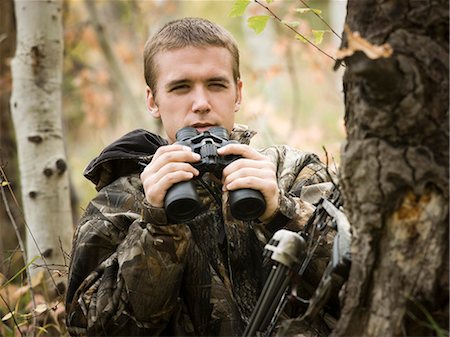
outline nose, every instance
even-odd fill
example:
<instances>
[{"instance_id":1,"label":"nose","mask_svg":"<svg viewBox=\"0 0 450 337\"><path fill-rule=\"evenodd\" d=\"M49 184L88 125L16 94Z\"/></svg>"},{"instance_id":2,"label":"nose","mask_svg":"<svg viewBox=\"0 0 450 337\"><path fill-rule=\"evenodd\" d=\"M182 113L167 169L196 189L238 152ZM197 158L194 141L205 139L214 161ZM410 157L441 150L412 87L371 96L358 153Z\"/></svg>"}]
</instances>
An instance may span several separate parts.
<instances>
[{"instance_id":1,"label":"nose","mask_svg":"<svg viewBox=\"0 0 450 337\"><path fill-rule=\"evenodd\" d=\"M192 111L196 113L206 113L210 112L211 108L207 91L202 87L197 87L194 92L194 94L192 106Z\"/></svg>"}]
</instances>

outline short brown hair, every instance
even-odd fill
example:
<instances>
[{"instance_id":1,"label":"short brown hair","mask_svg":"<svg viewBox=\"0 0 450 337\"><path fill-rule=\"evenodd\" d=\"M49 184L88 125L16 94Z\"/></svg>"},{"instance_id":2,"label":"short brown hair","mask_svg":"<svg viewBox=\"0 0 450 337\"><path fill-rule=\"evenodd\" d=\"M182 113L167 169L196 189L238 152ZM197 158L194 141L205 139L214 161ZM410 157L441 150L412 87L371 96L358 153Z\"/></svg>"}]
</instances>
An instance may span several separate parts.
<instances>
[{"instance_id":1,"label":"short brown hair","mask_svg":"<svg viewBox=\"0 0 450 337\"><path fill-rule=\"evenodd\" d=\"M212 46L225 48L231 53L233 60L232 70L235 82L240 78L239 63L239 50L236 42L229 32L222 27L205 19L188 17L172 21L163 26L158 32L147 40L144 50L144 75L147 84L154 93L156 88L156 66L154 60L155 56L158 52L187 47L187 46L202 47Z\"/></svg>"}]
</instances>

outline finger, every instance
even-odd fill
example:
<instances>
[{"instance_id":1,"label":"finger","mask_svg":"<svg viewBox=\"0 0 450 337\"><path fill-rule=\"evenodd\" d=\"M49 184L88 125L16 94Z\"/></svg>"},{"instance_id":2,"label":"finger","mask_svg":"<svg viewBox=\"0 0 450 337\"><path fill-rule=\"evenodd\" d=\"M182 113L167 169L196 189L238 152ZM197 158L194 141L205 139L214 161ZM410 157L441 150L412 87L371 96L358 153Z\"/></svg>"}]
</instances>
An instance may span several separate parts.
<instances>
[{"instance_id":1,"label":"finger","mask_svg":"<svg viewBox=\"0 0 450 337\"><path fill-rule=\"evenodd\" d=\"M233 171L229 175L224 175L222 184L223 182L224 189L232 189L241 188L238 186L236 186L236 181L239 181L241 179L251 179L255 178L259 179L263 181L272 180L276 179L274 172L269 169L265 169L252 167L246 167L239 170Z\"/></svg>"},{"instance_id":2,"label":"finger","mask_svg":"<svg viewBox=\"0 0 450 337\"><path fill-rule=\"evenodd\" d=\"M168 150L169 149L167 149L156 156L153 158L159 161L165 161L169 162L174 161L180 162L183 161L187 161L191 162L196 161L200 159L200 155L190 150L190 148L185 147L177 148L179 147Z\"/></svg>"},{"instance_id":3,"label":"finger","mask_svg":"<svg viewBox=\"0 0 450 337\"><path fill-rule=\"evenodd\" d=\"M217 150L218 154L222 156L229 155L237 155L250 159L261 160L267 158L249 146L244 144L229 144L223 147L222 147Z\"/></svg>"},{"instance_id":4,"label":"finger","mask_svg":"<svg viewBox=\"0 0 450 337\"><path fill-rule=\"evenodd\" d=\"M159 147L154 154L152 160L158 159L166 153L177 151L185 151L187 152L191 150L187 147L179 144L170 144L172 145L167 145Z\"/></svg>"},{"instance_id":5,"label":"finger","mask_svg":"<svg viewBox=\"0 0 450 337\"><path fill-rule=\"evenodd\" d=\"M258 177L252 176L254 177L240 177L234 180L228 186L230 191L247 188L257 190L262 194L266 204L266 208L263 214L258 218L262 221L265 221L273 216L278 208L279 200L279 190L278 185L276 180L270 179L265 179Z\"/></svg>"},{"instance_id":6,"label":"finger","mask_svg":"<svg viewBox=\"0 0 450 337\"><path fill-rule=\"evenodd\" d=\"M240 177L234 180L227 185L227 190L233 190L245 188L249 188L261 191L264 195L264 192L270 193L273 191L277 190L277 185L276 181L269 180L258 177L252 176L250 177Z\"/></svg>"},{"instance_id":7,"label":"finger","mask_svg":"<svg viewBox=\"0 0 450 337\"><path fill-rule=\"evenodd\" d=\"M225 167L223 171L223 176L226 176L232 173L240 170L247 167L251 167L261 169L265 169L270 170L275 172L275 167L272 162L268 161L264 156L263 158L259 160L242 158L239 159L234 161Z\"/></svg>"},{"instance_id":8,"label":"finger","mask_svg":"<svg viewBox=\"0 0 450 337\"><path fill-rule=\"evenodd\" d=\"M166 176L174 172L190 172L194 176L199 176L199 171L190 164L183 162L170 162L159 169L159 170L155 171L151 169L145 170L141 173L141 180L144 181L149 180L157 184L160 180L165 180Z\"/></svg>"},{"instance_id":9,"label":"finger","mask_svg":"<svg viewBox=\"0 0 450 337\"><path fill-rule=\"evenodd\" d=\"M174 143L176 144L173 144L161 146L156 150L155 155L156 156L157 156L164 153L172 151L191 151L191 149L187 146Z\"/></svg>"},{"instance_id":10,"label":"finger","mask_svg":"<svg viewBox=\"0 0 450 337\"><path fill-rule=\"evenodd\" d=\"M194 163L200 159L200 155L191 151L190 148L179 145L173 145L169 146L165 146L165 149L160 148L162 151L155 153L155 154L150 163L144 170L149 170L154 172L158 171L163 167L169 163L174 162L183 162Z\"/></svg>"},{"instance_id":11,"label":"finger","mask_svg":"<svg viewBox=\"0 0 450 337\"><path fill-rule=\"evenodd\" d=\"M192 172L182 171L175 171L168 174L162 179L155 182L149 179L143 182L144 189L147 201L154 207L163 207L165 197L168 191L173 185L182 181L187 181L193 178Z\"/></svg>"},{"instance_id":12,"label":"finger","mask_svg":"<svg viewBox=\"0 0 450 337\"><path fill-rule=\"evenodd\" d=\"M156 194L155 191L160 191L164 193L166 191L173 185L179 182L188 180L192 179L194 175L192 172L184 171L175 171L169 173L165 175L163 179L156 180L148 179L143 181L144 189L151 191Z\"/></svg>"}]
</instances>

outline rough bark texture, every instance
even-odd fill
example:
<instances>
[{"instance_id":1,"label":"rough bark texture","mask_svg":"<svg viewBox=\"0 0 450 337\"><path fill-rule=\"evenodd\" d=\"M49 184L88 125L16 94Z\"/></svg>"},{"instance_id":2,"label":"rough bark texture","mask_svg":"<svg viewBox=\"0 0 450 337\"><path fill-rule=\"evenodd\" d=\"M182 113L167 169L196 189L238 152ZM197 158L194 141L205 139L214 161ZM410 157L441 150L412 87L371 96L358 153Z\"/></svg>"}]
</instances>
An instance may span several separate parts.
<instances>
[{"instance_id":1,"label":"rough bark texture","mask_svg":"<svg viewBox=\"0 0 450 337\"><path fill-rule=\"evenodd\" d=\"M345 59L347 66L344 81L346 110L345 119L348 138L342 153L342 179L346 205L353 228L353 264L346 289L344 306L341 318L334 332L334 336L364 336L437 335L436 326L448 331L448 223L449 199L448 190L449 164L448 145L449 138L448 91L449 58L448 43L448 0L417 1L413 0L349 0L346 22L352 32L357 31L373 45L389 44L395 53L389 58L369 59L360 51ZM432 325L432 320L426 317L425 312L431 315L437 324L429 330L424 324Z\"/></svg>"},{"instance_id":2,"label":"rough bark texture","mask_svg":"<svg viewBox=\"0 0 450 337\"><path fill-rule=\"evenodd\" d=\"M22 1L16 0L15 7L17 22L17 51L12 63L13 85L13 94L11 98L11 106L16 134L22 190L22 197L25 219L29 229L27 233L27 252L29 260L37 256L43 257L37 263L47 263L51 270L65 264L64 254L70 251L72 232L72 222L69 192L69 182L64 147L61 117L61 91L63 48L62 9L62 1ZM35 273L41 268L31 270Z\"/></svg>"}]
</instances>

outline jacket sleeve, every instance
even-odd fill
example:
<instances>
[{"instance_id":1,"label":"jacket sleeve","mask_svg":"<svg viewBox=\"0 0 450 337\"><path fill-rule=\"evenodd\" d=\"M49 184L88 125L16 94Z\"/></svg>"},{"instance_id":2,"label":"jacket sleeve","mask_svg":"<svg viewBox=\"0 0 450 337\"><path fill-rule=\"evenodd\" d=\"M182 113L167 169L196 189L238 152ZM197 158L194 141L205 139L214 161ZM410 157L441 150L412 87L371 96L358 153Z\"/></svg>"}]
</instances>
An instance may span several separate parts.
<instances>
[{"instance_id":1,"label":"jacket sleeve","mask_svg":"<svg viewBox=\"0 0 450 337\"><path fill-rule=\"evenodd\" d=\"M336 175L312 153L304 152L285 146L267 148L265 154L276 163L278 183L280 191L280 200L278 212L269 222L264 224L264 230L268 231L269 237L278 230L282 228L297 231L302 229L315 209L315 204L323 197L329 197L333 184L337 182ZM330 258L334 234L331 230L319 244L311 260L302 277L302 281L298 286L298 293L304 298L310 298L318 285ZM338 304L338 291L332 291L330 303Z\"/></svg>"},{"instance_id":2,"label":"jacket sleeve","mask_svg":"<svg viewBox=\"0 0 450 337\"><path fill-rule=\"evenodd\" d=\"M276 166L278 184L280 192L279 205L274 217L265 223L265 228L272 234L279 229L284 228L296 231L300 231L314 210L314 204L319 201L321 196L325 196L330 192L332 185L331 181L335 176L319 159L315 154L301 151L287 146L274 146L266 149L261 152L271 159Z\"/></svg>"},{"instance_id":3,"label":"jacket sleeve","mask_svg":"<svg viewBox=\"0 0 450 337\"><path fill-rule=\"evenodd\" d=\"M89 204L79 224L74 237L69 274L69 281L66 301L67 325L69 332L72 336L154 335L158 335L162 332L176 309L181 277L185 262L185 256L190 240L190 232L182 225L158 226L151 223L142 221L143 197L138 177L123 177L102 189Z\"/></svg>"}]
</instances>

